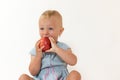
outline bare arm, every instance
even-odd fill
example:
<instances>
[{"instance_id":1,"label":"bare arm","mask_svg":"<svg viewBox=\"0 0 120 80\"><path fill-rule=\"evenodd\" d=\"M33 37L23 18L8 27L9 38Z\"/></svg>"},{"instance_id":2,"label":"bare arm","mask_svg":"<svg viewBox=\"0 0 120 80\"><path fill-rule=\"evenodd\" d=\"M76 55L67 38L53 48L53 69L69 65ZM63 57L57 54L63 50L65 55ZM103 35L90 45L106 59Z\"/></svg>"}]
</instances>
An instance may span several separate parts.
<instances>
[{"instance_id":1,"label":"bare arm","mask_svg":"<svg viewBox=\"0 0 120 80\"><path fill-rule=\"evenodd\" d=\"M29 66L29 70L32 76L33 75L34 76L38 74L40 70L41 64L41 59L37 56L31 56L31 61Z\"/></svg>"},{"instance_id":2,"label":"bare arm","mask_svg":"<svg viewBox=\"0 0 120 80\"><path fill-rule=\"evenodd\" d=\"M59 56L61 56L59 57L67 63L67 64L71 65L71 66L76 64L77 62L77 58L72 52L70 48L66 50L63 49L57 46L56 42L52 37L48 38L50 39L52 47L51 49L46 52L51 52L49 51L54 52Z\"/></svg>"},{"instance_id":3,"label":"bare arm","mask_svg":"<svg viewBox=\"0 0 120 80\"><path fill-rule=\"evenodd\" d=\"M36 55L35 56L31 56L31 62L30 60L29 70L32 76L33 75L34 76L38 74L40 70L41 66L42 52L42 48L39 48L38 46L40 41L39 40L36 44Z\"/></svg>"},{"instance_id":4,"label":"bare arm","mask_svg":"<svg viewBox=\"0 0 120 80\"><path fill-rule=\"evenodd\" d=\"M63 60L70 65L71 65L71 66L76 64L77 62L77 57L72 53L71 49L64 50L64 49L57 47L55 51L62 59Z\"/></svg>"}]
</instances>

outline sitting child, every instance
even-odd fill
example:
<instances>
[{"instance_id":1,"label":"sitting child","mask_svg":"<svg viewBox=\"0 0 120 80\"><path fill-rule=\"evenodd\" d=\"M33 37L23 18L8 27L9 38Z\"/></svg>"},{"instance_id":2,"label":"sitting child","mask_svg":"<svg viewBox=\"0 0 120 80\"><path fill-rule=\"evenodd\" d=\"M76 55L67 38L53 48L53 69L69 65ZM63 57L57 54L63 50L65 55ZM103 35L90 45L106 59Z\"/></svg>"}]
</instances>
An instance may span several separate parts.
<instances>
[{"instance_id":1,"label":"sitting child","mask_svg":"<svg viewBox=\"0 0 120 80\"><path fill-rule=\"evenodd\" d=\"M58 11L54 10L47 10L40 16L39 23L39 33L41 38L46 37L48 37L50 41L51 45L51 47L48 51L47 49L44 53L42 50L45 46L39 47L40 41L40 40L37 41L35 47L30 51L31 57L31 61L29 66L29 70L31 74L34 77L30 77L30 76L26 74L22 74L19 79L20 80L81 80L81 76L80 73L74 70L69 73L67 67L67 65L71 65L72 66L76 64L77 62L77 57L72 52L69 46L66 44L62 42L58 41L58 37L61 35L64 30L63 26L62 25L62 17L60 13Z\"/></svg>"}]
</instances>

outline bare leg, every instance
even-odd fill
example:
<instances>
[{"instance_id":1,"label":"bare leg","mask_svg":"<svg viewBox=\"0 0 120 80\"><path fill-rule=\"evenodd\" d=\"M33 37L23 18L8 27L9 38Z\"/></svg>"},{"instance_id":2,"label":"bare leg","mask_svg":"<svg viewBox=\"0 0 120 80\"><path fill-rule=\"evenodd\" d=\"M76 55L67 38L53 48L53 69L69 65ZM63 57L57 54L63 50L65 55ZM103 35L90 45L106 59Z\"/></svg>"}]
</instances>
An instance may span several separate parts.
<instances>
[{"instance_id":1,"label":"bare leg","mask_svg":"<svg viewBox=\"0 0 120 80\"><path fill-rule=\"evenodd\" d=\"M33 80L33 78L32 78L26 74L22 74L19 79L20 80Z\"/></svg>"},{"instance_id":2,"label":"bare leg","mask_svg":"<svg viewBox=\"0 0 120 80\"><path fill-rule=\"evenodd\" d=\"M81 80L81 76L80 73L74 70L72 71L71 71L69 75L68 75L66 80Z\"/></svg>"}]
</instances>

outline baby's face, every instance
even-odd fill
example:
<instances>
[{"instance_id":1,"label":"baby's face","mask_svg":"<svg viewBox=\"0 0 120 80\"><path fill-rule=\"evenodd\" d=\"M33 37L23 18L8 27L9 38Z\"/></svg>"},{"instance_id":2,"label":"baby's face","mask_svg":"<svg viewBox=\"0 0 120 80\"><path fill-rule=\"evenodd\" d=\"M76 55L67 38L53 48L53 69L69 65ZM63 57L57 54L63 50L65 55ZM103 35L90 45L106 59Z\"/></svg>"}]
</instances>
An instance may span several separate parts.
<instances>
[{"instance_id":1,"label":"baby's face","mask_svg":"<svg viewBox=\"0 0 120 80\"><path fill-rule=\"evenodd\" d=\"M41 18L39 22L39 28L40 36L43 37L50 37L50 36L54 38L56 42L57 41L59 34L60 36L63 30L63 28L59 25L58 18L57 20L54 16L50 18Z\"/></svg>"}]
</instances>

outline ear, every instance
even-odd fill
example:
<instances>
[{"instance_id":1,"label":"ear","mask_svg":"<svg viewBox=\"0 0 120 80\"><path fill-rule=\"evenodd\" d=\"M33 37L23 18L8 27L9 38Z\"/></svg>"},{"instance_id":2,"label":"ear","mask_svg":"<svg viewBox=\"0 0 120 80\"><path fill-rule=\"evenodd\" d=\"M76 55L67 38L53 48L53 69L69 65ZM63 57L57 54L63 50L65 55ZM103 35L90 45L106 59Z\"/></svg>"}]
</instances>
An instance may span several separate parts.
<instances>
[{"instance_id":1,"label":"ear","mask_svg":"<svg viewBox=\"0 0 120 80\"><path fill-rule=\"evenodd\" d=\"M60 28L59 36L61 36L62 32L63 34L64 28L62 28L64 27Z\"/></svg>"}]
</instances>

